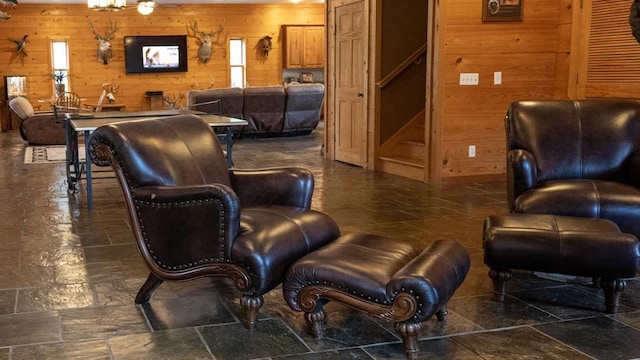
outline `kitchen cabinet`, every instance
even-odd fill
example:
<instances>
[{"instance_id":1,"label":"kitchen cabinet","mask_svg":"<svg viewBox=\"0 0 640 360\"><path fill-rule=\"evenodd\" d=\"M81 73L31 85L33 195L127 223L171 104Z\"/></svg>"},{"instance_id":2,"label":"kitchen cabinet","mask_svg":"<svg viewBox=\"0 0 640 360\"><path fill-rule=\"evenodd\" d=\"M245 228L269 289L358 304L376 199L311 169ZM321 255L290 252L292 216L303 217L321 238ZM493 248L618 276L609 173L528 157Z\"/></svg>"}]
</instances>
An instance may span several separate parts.
<instances>
[{"instance_id":1,"label":"kitchen cabinet","mask_svg":"<svg viewBox=\"0 0 640 360\"><path fill-rule=\"evenodd\" d=\"M324 25L284 25L284 61L283 68L319 68L324 67L324 50L325 46L324 37Z\"/></svg>"}]
</instances>

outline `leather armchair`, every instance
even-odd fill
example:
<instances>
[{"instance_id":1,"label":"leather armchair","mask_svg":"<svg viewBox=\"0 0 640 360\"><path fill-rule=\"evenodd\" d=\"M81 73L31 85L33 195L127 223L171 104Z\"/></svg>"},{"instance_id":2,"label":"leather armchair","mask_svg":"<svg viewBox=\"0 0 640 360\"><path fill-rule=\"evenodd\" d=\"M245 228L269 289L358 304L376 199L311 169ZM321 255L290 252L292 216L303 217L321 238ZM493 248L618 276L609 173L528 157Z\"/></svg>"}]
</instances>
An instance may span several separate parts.
<instances>
[{"instance_id":1,"label":"leather armchair","mask_svg":"<svg viewBox=\"0 0 640 360\"><path fill-rule=\"evenodd\" d=\"M608 219L616 223L623 232L630 233L640 238L640 102L632 100L603 99L599 100L522 101L512 103L507 112L505 120L507 143L507 191L509 211L517 213L539 213Z\"/></svg>"},{"instance_id":2,"label":"leather armchair","mask_svg":"<svg viewBox=\"0 0 640 360\"><path fill-rule=\"evenodd\" d=\"M55 145L66 144L64 124L55 121L54 114L52 111L40 111L36 112L30 102L25 97L15 97L9 101L9 107L12 114L17 117L19 124L19 128L22 139L34 145Z\"/></svg>"},{"instance_id":3,"label":"leather armchair","mask_svg":"<svg viewBox=\"0 0 640 360\"><path fill-rule=\"evenodd\" d=\"M338 226L329 216L310 208L314 184L313 175L303 168L276 168L261 170L227 169L224 154L215 134L206 122L194 114L117 123L100 127L90 137L91 160L98 165L112 165L123 193L137 247L151 272L135 299L136 303L148 302L153 291L164 281L179 281L208 276L230 277L242 294L240 302L247 316L246 327L253 328L265 294L281 283L289 266L297 259L337 238L340 234Z\"/></svg>"}]
</instances>

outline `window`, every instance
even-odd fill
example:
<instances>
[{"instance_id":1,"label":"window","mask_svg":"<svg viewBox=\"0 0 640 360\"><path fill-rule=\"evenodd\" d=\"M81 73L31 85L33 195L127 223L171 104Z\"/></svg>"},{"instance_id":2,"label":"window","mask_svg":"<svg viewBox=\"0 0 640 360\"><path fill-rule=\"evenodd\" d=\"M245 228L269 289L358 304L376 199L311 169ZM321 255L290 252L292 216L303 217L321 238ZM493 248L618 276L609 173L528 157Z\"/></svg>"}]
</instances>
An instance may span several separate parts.
<instances>
[{"instance_id":1,"label":"window","mask_svg":"<svg viewBox=\"0 0 640 360\"><path fill-rule=\"evenodd\" d=\"M62 92L69 91L69 80L68 73L69 69L68 46L67 41L52 41L51 45L52 63L53 72L52 76L54 83L56 94Z\"/></svg>"},{"instance_id":2,"label":"window","mask_svg":"<svg viewBox=\"0 0 640 360\"><path fill-rule=\"evenodd\" d=\"M246 66L245 57L245 44L244 39L238 38L233 38L229 40L229 45L230 77L230 81L231 87L237 87L244 88L246 84L245 73Z\"/></svg>"}]
</instances>

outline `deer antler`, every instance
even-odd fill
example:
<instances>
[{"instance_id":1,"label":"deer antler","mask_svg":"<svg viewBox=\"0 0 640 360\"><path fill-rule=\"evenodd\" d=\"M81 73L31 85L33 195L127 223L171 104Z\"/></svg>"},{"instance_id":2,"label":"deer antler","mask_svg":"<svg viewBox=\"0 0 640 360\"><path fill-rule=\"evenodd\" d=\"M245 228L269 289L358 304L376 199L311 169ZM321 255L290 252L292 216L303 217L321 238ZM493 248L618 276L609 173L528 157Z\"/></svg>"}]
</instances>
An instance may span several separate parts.
<instances>
[{"instance_id":1,"label":"deer antler","mask_svg":"<svg viewBox=\"0 0 640 360\"><path fill-rule=\"evenodd\" d=\"M93 23L89 16L87 16L87 20L93 33L97 39L101 40L110 41L119 29L117 25L117 21L115 22L110 19L109 22L109 28L108 35L106 36L99 35L96 31Z\"/></svg>"},{"instance_id":2,"label":"deer antler","mask_svg":"<svg viewBox=\"0 0 640 360\"><path fill-rule=\"evenodd\" d=\"M206 35L205 33L198 30L198 28L197 21L193 20L195 21L190 21L190 22L187 26L187 28L193 32L195 37L202 38Z\"/></svg>"}]
</instances>

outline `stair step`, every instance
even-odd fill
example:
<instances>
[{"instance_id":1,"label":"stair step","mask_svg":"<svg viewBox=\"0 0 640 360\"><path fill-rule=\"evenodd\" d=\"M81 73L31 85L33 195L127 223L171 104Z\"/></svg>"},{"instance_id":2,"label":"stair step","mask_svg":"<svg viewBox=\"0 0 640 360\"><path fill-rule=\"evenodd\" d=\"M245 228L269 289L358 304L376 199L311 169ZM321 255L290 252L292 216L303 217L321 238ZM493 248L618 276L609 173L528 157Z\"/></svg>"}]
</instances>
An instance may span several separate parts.
<instances>
[{"instance_id":1,"label":"stair step","mask_svg":"<svg viewBox=\"0 0 640 360\"><path fill-rule=\"evenodd\" d=\"M411 166L420 168L424 168L424 160L420 158L414 157L402 156L396 155L392 155L394 156L386 156L378 158L382 161L385 161L397 163Z\"/></svg>"},{"instance_id":2,"label":"stair step","mask_svg":"<svg viewBox=\"0 0 640 360\"><path fill-rule=\"evenodd\" d=\"M424 141L418 140L401 140L400 143L407 144L414 146L417 146L424 147L425 145Z\"/></svg>"}]
</instances>

